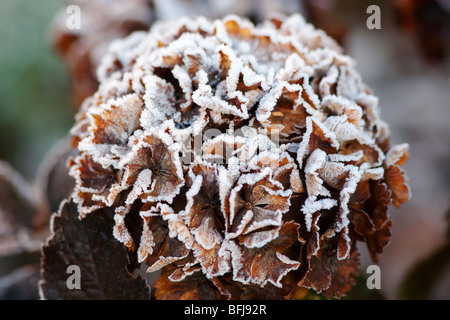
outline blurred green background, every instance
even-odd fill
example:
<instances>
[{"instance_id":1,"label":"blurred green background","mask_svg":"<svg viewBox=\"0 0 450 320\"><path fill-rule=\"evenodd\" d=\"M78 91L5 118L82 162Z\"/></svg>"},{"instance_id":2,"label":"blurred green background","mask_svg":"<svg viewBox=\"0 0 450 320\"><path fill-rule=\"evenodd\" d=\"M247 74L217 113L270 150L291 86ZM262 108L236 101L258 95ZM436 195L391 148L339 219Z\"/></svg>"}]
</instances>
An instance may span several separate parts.
<instances>
[{"instance_id":1,"label":"blurred green background","mask_svg":"<svg viewBox=\"0 0 450 320\"><path fill-rule=\"evenodd\" d=\"M7 161L27 178L31 180L35 177L37 167L42 160L45 154L57 140L67 134L74 120L74 110L70 105L70 97L66 71L62 63L52 50L49 39L49 27L57 11L61 9L61 1L53 0L41 0L37 1L23 0L0 0L0 159Z\"/></svg>"}]
</instances>

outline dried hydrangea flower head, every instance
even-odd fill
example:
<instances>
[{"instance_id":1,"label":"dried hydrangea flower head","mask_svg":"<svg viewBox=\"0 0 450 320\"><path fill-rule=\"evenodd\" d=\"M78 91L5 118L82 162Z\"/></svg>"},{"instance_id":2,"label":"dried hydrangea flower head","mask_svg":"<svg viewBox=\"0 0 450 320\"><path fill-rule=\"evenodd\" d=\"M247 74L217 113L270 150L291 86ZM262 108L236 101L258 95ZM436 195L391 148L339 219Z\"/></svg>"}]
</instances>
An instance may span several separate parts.
<instances>
[{"instance_id":1,"label":"dried hydrangea flower head","mask_svg":"<svg viewBox=\"0 0 450 320\"><path fill-rule=\"evenodd\" d=\"M341 48L323 32L306 23L300 15L269 20L257 26L234 15L212 21L201 18L156 23L149 32L138 32L113 44L98 70L100 86L97 92L84 103L72 132L74 146L80 151L70 162L70 172L76 181L73 197L81 218L101 208L114 209L114 234L149 271L163 270L156 284L156 297L160 299L259 298L296 298L299 288L311 288L327 297L341 297L353 286L359 267L356 241L365 241L375 262L389 240L391 223L386 209L391 202L398 206L410 197L405 175L401 168L408 156L408 145L390 145L388 127L379 117L378 100L362 81L351 58L343 54Z\"/></svg>"}]
</instances>

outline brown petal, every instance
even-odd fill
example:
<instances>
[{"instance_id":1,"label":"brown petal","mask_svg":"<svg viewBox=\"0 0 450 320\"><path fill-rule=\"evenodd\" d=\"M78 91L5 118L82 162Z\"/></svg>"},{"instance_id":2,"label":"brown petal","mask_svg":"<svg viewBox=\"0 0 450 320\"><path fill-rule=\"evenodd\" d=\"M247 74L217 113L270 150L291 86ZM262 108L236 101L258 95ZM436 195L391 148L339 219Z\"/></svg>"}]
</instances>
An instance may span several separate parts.
<instances>
[{"instance_id":1,"label":"brown petal","mask_svg":"<svg viewBox=\"0 0 450 320\"><path fill-rule=\"evenodd\" d=\"M390 203L391 193L387 188L386 184L382 183L373 181L370 184L371 196L364 204L363 210L369 215L373 223L376 230L380 229L384 226L388 219L387 211Z\"/></svg>"},{"instance_id":2,"label":"brown petal","mask_svg":"<svg viewBox=\"0 0 450 320\"><path fill-rule=\"evenodd\" d=\"M123 189L120 185L121 176L119 171L110 166L105 168L100 164L94 161L90 155L82 154L75 158L75 159L70 170L70 175L74 177L76 181L76 186L74 192L74 200L79 206L80 217L83 217L87 214L97 209L112 205L119 194Z\"/></svg>"},{"instance_id":3,"label":"brown petal","mask_svg":"<svg viewBox=\"0 0 450 320\"><path fill-rule=\"evenodd\" d=\"M324 151L328 154L337 152L336 143L332 138L327 136L323 129L314 121L312 121L312 131L311 135L309 139L309 150L313 151L317 149L320 149Z\"/></svg>"},{"instance_id":4,"label":"brown petal","mask_svg":"<svg viewBox=\"0 0 450 320\"><path fill-rule=\"evenodd\" d=\"M137 95L133 94L120 99L111 105L109 106L104 106L100 109L94 112L88 114L92 119L93 126L92 127L93 137L92 142L96 144L126 144L125 136L128 138L139 126L139 118L144 105Z\"/></svg>"},{"instance_id":5,"label":"brown petal","mask_svg":"<svg viewBox=\"0 0 450 320\"><path fill-rule=\"evenodd\" d=\"M264 286L269 283L281 288L281 279L289 272L295 270L300 266L300 262L292 260L285 254L294 243L300 241L300 237L298 231L298 223L290 222L285 224L280 228L278 237L262 248L252 248L240 247L242 261L238 264L235 264L235 257L232 259L234 271L237 276L237 280L245 282L249 281L252 283Z\"/></svg>"},{"instance_id":6,"label":"brown petal","mask_svg":"<svg viewBox=\"0 0 450 320\"><path fill-rule=\"evenodd\" d=\"M155 296L157 300L213 300L217 299L219 294L217 288L200 272L196 272L192 275L180 281L174 282L169 279L171 272L167 272L162 274L155 284L156 291L155 292Z\"/></svg>"},{"instance_id":7,"label":"brown petal","mask_svg":"<svg viewBox=\"0 0 450 320\"><path fill-rule=\"evenodd\" d=\"M354 228L355 232L356 232L361 235L368 235L373 233L375 229L374 225L371 220L367 213L362 210L356 209L351 209L349 215L350 222L351 222Z\"/></svg>"},{"instance_id":8,"label":"brown petal","mask_svg":"<svg viewBox=\"0 0 450 320\"><path fill-rule=\"evenodd\" d=\"M241 176L240 181L235 188L231 189L230 204L233 200L234 207L230 212L232 221L230 220L229 237L232 238L267 227L277 227L281 225L282 216L289 208L290 192L282 190L281 185L268 178L270 172L269 168L265 168L263 172L251 173Z\"/></svg>"},{"instance_id":9,"label":"brown petal","mask_svg":"<svg viewBox=\"0 0 450 320\"><path fill-rule=\"evenodd\" d=\"M268 121L270 122L269 133L273 134L275 130L280 136L280 142L285 143L297 138L305 132L307 114L305 108L301 105L295 105L294 103L298 98L299 92L285 92L277 102L270 115Z\"/></svg>"},{"instance_id":10,"label":"brown petal","mask_svg":"<svg viewBox=\"0 0 450 320\"><path fill-rule=\"evenodd\" d=\"M354 250L348 259L344 260L338 262L331 268L332 274L330 285L326 290L321 293L328 298L339 298L345 295L353 286L356 282L356 278L359 273L359 254L357 250Z\"/></svg>"},{"instance_id":11,"label":"brown petal","mask_svg":"<svg viewBox=\"0 0 450 320\"><path fill-rule=\"evenodd\" d=\"M363 144L356 140L353 140L346 143L345 145L341 147L340 154L351 154L359 151L363 151L363 157L357 161L352 163L359 166L364 163L368 163L372 166L378 166L382 164L382 158L383 154L381 150L375 145Z\"/></svg>"},{"instance_id":12,"label":"brown petal","mask_svg":"<svg viewBox=\"0 0 450 320\"><path fill-rule=\"evenodd\" d=\"M390 220L388 220L383 228L374 232L373 234L366 236L366 241L371 257L374 262L378 262L378 254L382 253L385 246L387 246L390 240L391 234L390 228L392 224Z\"/></svg>"},{"instance_id":13,"label":"brown petal","mask_svg":"<svg viewBox=\"0 0 450 320\"><path fill-rule=\"evenodd\" d=\"M223 237L224 227L225 223L223 214L221 210L221 203L219 193L219 186L218 173L215 167L207 165L197 164L190 171L186 178L186 186L191 188L187 193L188 200L184 214L187 223L196 239L196 241L206 249L211 249L218 243L220 243ZM197 185L200 181L201 185Z\"/></svg>"},{"instance_id":14,"label":"brown petal","mask_svg":"<svg viewBox=\"0 0 450 320\"><path fill-rule=\"evenodd\" d=\"M161 129L153 128L146 133L134 146L124 162L125 171L124 174L126 181L133 183L133 188L128 197L126 203L130 204L139 198L146 202L166 201L171 202L178 193L184 182L182 166L178 151L178 145L173 142L172 137Z\"/></svg>"},{"instance_id":15,"label":"brown petal","mask_svg":"<svg viewBox=\"0 0 450 320\"><path fill-rule=\"evenodd\" d=\"M169 229L166 222L160 216L152 216L148 217L144 217L144 223L148 226L151 237L144 231L139 250L141 256L146 257L145 261L148 266L147 272L151 272L159 269L173 262L184 258L188 255L189 251L182 242L175 238L169 237ZM146 250L146 252L141 252Z\"/></svg>"},{"instance_id":16,"label":"brown petal","mask_svg":"<svg viewBox=\"0 0 450 320\"><path fill-rule=\"evenodd\" d=\"M242 265L240 272L241 277L252 283L262 286L266 285L269 282L276 286L281 287L281 279L290 271L295 270L300 266L300 262L289 259L288 257L274 250L268 248L254 249L248 249L242 246L242 254L243 258Z\"/></svg>"},{"instance_id":17,"label":"brown petal","mask_svg":"<svg viewBox=\"0 0 450 320\"><path fill-rule=\"evenodd\" d=\"M221 252L221 243L215 245L212 249L206 249L200 245L194 245L193 250L194 254L197 258L197 261L201 264L203 269L203 273L208 275L209 278L222 275L229 271L231 266L231 258L228 251Z\"/></svg>"},{"instance_id":18,"label":"brown petal","mask_svg":"<svg viewBox=\"0 0 450 320\"><path fill-rule=\"evenodd\" d=\"M398 165L393 165L385 169L385 180L388 187L392 192L392 198L393 202L396 207L400 207L402 203L403 203L409 200L411 195L409 186L407 183L407 178L406 174Z\"/></svg>"},{"instance_id":19,"label":"brown petal","mask_svg":"<svg viewBox=\"0 0 450 320\"><path fill-rule=\"evenodd\" d=\"M358 273L359 265L358 252L355 250L352 251L349 258L344 260L338 260L336 250L330 250L325 243L318 256L311 259L309 269L304 278L299 283L298 285L313 289L328 298L339 298L347 293L355 283Z\"/></svg>"}]
</instances>

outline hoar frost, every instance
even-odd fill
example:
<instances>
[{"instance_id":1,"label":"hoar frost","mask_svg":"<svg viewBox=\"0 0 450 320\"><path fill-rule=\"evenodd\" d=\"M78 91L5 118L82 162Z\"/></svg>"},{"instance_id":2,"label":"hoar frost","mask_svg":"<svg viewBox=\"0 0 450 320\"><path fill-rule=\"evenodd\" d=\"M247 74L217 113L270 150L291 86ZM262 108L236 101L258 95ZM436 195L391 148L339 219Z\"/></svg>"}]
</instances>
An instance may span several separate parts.
<instances>
[{"instance_id":1,"label":"hoar frost","mask_svg":"<svg viewBox=\"0 0 450 320\"><path fill-rule=\"evenodd\" d=\"M149 32L137 32L124 39L115 41L98 69L99 89L83 103L72 131L73 145L80 151L70 162L70 174L77 180L73 195L81 218L101 208L109 207L114 210L114 237L126 246L139 263L146 264L149 272L163 270L156 284L156 297L180 297L187 292L191 298L291 298L300 288L311 288L327 297L341 297L354 285L359 265L356 241L365 241L375 262L390 238L390 221L386 210L390 201L398 206L410 197L405 174L401 168L408 156L408 145L391 146L387 125L379 117L378 100L361 80L354 63L331 38L305 22L301 16L275 18L257 26L237 16L211 21L201 18L156 23Z\"/></svg>"}]
</instances>

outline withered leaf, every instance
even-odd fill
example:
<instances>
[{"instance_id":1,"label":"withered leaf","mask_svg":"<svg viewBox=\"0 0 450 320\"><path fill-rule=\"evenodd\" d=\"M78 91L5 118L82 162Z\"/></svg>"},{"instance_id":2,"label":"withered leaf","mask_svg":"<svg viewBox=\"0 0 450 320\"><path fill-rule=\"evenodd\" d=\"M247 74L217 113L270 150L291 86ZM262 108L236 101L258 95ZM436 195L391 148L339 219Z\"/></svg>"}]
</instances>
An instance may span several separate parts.
<instances>
[{"instance_id":1,"label":"withered leaf","mask_svg":"<svg viewBox=\"0 0 450 320\"><path fill-rule=\"evenodd\" d=\"M111 223L107 222L109 213L105 210L97 212L93 215L89 215L82 220L78 219L77 205L67 199L61 204L59 212L53 216L52 225L53 235L42 249L40 290L42 298L62 300L68 299L75 300L145 300L150 299L150 289L144 279L138 277L134 278L127 270L128 259L126 248L113 237ZM80 267L80 289L68 289L67 280L72 274L66 270L71 264Z\"/></svg>"}]
</instances>

